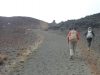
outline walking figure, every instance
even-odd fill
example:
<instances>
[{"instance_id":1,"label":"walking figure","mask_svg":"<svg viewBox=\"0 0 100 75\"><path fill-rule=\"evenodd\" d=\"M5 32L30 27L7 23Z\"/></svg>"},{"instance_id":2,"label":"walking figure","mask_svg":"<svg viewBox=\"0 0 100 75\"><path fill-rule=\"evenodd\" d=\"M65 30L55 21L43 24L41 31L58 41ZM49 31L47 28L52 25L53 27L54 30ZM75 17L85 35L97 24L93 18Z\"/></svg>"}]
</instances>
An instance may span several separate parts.
<instances>
[{"instance_id":1,"label":"walking figure","mask_svg":"<svg viewBox=\"0 0 100 75\"><path fill-rule=\"evenodd\" d=\"M88 29L86 33L85 32L86 39L87 37L88 46L88 50L90 50L92 40L95 35L91 27L88 27Z\"/></svg>"},{"instance_id":2,"label":"walking figure","mask_svg":"<svg viewBox=\"0 0 100 75\"><path fill-rule=\"evenodd\" d=\"M77 42L80 38L80 36L78 32L77 32L75 27L74 27L72 28L71 28L67 36L67 39L69 44L70 50L70 59L72 59L75 55L76 48L77 44Z\"/></svg>"}]
</instances>

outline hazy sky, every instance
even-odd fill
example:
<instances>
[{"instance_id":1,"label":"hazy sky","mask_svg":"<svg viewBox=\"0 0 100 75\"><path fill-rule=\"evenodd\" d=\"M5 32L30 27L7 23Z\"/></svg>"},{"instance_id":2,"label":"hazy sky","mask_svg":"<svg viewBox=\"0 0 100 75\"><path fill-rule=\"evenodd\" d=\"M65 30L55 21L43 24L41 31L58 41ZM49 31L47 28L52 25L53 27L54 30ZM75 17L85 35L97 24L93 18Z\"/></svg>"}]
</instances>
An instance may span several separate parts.
<instances>
[{"instance_id":1,"label":"hazy sky","mask_svg":"<svg viewBox=\"0 0 100 75\"><path fill-rule=\"evenodd\" d=\"M26 16L35 18L41 20L51 23L54 20L58 23L62 21L65 21L73 19L78 19L82 17L86 17L84 16L95 14L100 12L100 0L0 0L0 16L9 16L7 17L16 16Z\"/></svg>"}]
</instances>

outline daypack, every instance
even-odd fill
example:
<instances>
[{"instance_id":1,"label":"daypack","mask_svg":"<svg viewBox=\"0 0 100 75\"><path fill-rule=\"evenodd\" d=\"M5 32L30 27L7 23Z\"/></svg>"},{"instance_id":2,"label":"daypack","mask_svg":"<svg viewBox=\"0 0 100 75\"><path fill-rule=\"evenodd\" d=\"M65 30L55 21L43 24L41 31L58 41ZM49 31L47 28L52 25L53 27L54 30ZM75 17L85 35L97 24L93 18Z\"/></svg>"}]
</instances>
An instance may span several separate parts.
<instances>
[{"instance_id":1,"label":"daypack","mask_svg":"<svg viewBox=\"0 0 100 75\"><path fill-rule=\"evenodd\" d=\"M93 36L92 31L88 31L87 34L87 38L92 38Z\"/></svg>"},{"instance_id":2,"label":"daypack","mask_svg":"<svg viewBox=\"0 0 100 75\"><path fill-rule=\"evenodd\" d=\"M76 31L74 30L72 30L70 37L69 35L69 40L72 42L76 42L77 40Z\"/></svg>"}]
</instances>

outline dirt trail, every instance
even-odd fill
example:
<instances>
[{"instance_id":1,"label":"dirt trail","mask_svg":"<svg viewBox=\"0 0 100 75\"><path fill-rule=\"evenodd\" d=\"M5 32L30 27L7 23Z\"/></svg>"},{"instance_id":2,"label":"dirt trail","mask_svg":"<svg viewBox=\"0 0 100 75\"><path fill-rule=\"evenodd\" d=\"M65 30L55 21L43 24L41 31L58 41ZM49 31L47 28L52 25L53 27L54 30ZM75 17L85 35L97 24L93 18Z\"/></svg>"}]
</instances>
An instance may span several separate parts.
<instances>
[{"instance_id":1,"label":"dirt trail","mask_svg":"<svg viewBox=\"0 0 100 75\"><path fill-rule=\"evenodd\" d=\"M69 49L68 44L65 37L52 33L51 33L37 29L37 30L34 31L41 34L44 36L44 40L43 41L39 46L36 51L31 54L29 58L29 59L26 60L23 64L22 70L21 71L10 74L11 75L15 75L19 74L20 75L93 75L93 74L90 68L85 63L81 58L80 51L78 50L76 51L76 55L75 59L71 60L68 58L70 58L69 53Z\"/></svg>"}]
</instances>

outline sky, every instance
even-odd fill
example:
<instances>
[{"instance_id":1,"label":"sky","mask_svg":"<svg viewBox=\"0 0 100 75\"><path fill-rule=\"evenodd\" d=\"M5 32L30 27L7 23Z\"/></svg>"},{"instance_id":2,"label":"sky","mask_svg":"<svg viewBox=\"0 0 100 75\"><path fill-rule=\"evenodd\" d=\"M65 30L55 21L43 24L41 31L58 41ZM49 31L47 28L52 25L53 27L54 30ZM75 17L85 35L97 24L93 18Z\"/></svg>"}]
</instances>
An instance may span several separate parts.
<instances>
[{"instance_id":1,"label":"sky","mask_svg":"<svg viewBox=\"0 0 100 75\"><path fill-rule=\"evenodd\" d=\"M65 21L75 19L79 19L86 16L98 13L100 13L100 0L0 0L0 16L12 17L13 16L25 16L34 18L45 21L46 22L51 23L54 19L56 22L57 23L58 23L62 21Z\"/></svg>"}]
</instances>

